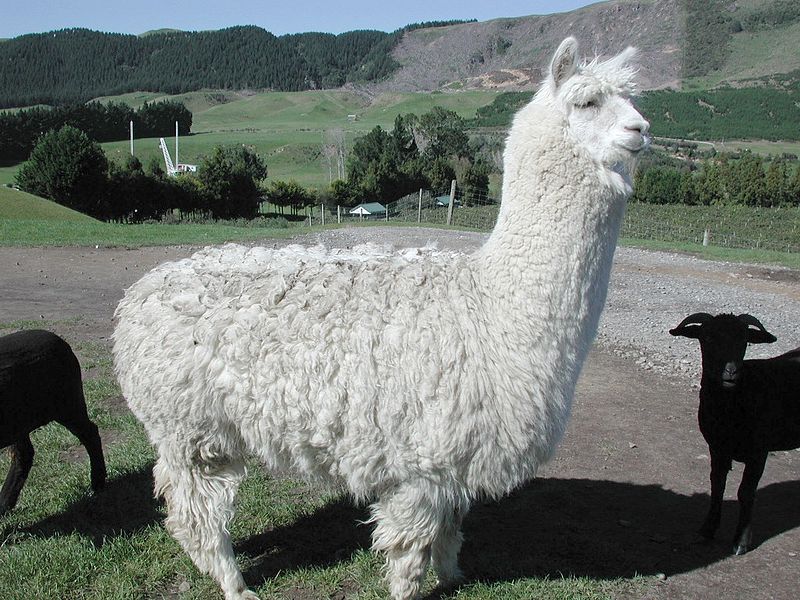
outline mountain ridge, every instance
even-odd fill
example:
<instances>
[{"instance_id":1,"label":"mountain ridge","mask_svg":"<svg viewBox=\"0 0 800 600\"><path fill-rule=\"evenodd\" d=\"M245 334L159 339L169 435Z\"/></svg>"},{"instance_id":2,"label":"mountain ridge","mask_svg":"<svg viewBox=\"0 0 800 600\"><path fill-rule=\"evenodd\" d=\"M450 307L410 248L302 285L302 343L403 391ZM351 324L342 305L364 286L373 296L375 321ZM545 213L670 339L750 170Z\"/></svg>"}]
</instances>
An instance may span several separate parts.
<instances>
[{"instance_id":1,"label":"mountain ridge","mask_svg":"<svg viewBox=\"0 0 800 600\"><path fill-rule=\"evenodd\" d=\"M477 21L456 21L412 24L393 32L355 31L339 34L307 33L276 36L258 26L246 25L214 31L194 32L155 30L137 36L107 34L78 29L21 36L0 43L0 107L66 103L136 91L176 93L206 89L237 90L280 90L335 89L351 85L368 93L454 91L467 89L530 90L539 85L554 47L568 34L577 37L584 55L612 55L631 44L640 50L640 86L642 90L689 87L708 88L723 85L750 85L746 82L800 70L800 53L780 50L796 48L800 32L800 4L789 0L608 0L567 12Z\"/></svg>"}]
</instances>

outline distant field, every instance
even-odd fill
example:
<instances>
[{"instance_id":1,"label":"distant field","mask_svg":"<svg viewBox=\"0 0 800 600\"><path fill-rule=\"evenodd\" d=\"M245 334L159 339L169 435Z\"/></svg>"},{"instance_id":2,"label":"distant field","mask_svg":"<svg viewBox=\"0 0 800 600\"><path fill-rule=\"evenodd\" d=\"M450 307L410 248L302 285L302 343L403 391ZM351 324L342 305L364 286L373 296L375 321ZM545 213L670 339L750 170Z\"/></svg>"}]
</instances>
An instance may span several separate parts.
<instances>
[{"instance_id":1,"label":"distant field","mask_svg":"<svg viewBox=\"0 0 800 600\"><path fill-rule=\"evenodd\" d=\"M366 133L377 125L390 130L398 114L414 113L421 115L438 105L454 111L464 118L473 118L477 108L491 103L496 94L492 92L466 92L450 94L385 94L370 100L359 94L347 91L275 92L249 95L206 91L171 97L185 103L193 112L193 135L179 139L179 161L197 165L215 146L244 144L253 147L266 160L270 179L294 179L306 186L322 188L329 183L329 170L320 151L327 131L341 130L349 147L355 138ZM146 165L153 159L164 162L157 139L139 139L134 142L135 155ZM110 159L122 161L129 153L129 141L102 144ZM159 99L166 97L146 94L129 94L109 99L131 102ZM174 136L166 140L174 161ZM0 171L0 184L4 174Z\"/></svg>"}]
</instances>

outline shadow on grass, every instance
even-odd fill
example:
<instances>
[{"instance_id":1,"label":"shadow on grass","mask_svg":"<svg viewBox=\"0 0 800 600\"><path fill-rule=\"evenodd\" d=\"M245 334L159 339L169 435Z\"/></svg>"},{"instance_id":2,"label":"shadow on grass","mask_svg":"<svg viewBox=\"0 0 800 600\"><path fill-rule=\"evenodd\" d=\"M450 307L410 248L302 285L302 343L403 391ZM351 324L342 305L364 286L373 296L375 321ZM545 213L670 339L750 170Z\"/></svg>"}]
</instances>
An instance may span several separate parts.
<instances>
[{"instance_id":1,"label":"shadow on grass","mask_svg":"<svg viewBox=\"0 0 800 600\"><path fill-rule=\"evenodd\" d=\"M729 556L738 508L733 500L724 502L723 520L717 541L700 543L694 530L704 518L709 499L708 494L683 495L658 486L582 479L540 479L499 502L477 504L464 523L465 542L459 559L468 581L503 581L526 577L583 576L598 579L614 579L662 573L670 576L704 567ZM369 547L371 527L356 523L367 519L368 512L341 499L287 526L244 540L235 550L254 559L245 577L249 585L257 585L283 571L303 567L322 567L344 561L355 551ZM800 481L771 484L759 490L754 521L754 541L756 545L800 525L800 514L795 509L800 492Z\"/></svg>"},{"instance_id":2,"label":"shadow on grass","mask_svg":"<svg viewBox=\"0 0 800 600\"><path fill-rule=\"evenodd\" d=\"M505 581L519 578L570 575L600 579L614 579L663 573L669 576L705 567L729 556L738 508L733 500L724 502L722 527L715 542L699 543L694 531L704 517L708 502L708 494L683 495L658 486L596 480L551 478L538 480L504 499L475 505L464 523L465 542L459 559L468 581ZM244 579L253 586L275 577L279 572L305 567L323 567L347 561L356 550L369 548L371 527L358 523L369 518L367 509L355 507L346 499L337 500L289 525L248 538L237 544L236 552L252 558ZM88 537L99 548L108 537L129 534L164 519L160 503L153 499L151 466L110 480L99 495L88 495L58 514L16 531L38 536L54 536L76 532ZM800 512L796 511L800 480L770 484L758 491L754 525L754 541L757 545L800 525ZM9 531L0 531L1 538Z\"/></svg>"},{"instance_id":3,"label":"shadow on grass","mask_svg":"<svg viewBox=\"0 0 800 600\"><path fill-rule=\"evenodd\" d=\"M89 538L95 546L101 547L107 537L131 534L149 525L163 520L160 503L153 498L152 464L140 470L107 480L105 488L95 495L88 490L84 497L69 506L66 510L25 527L18 528L17 532L44 537L74 533L78 533ZM0 531L0 537L6 535L7 531Z\"/></svg>"}]
</instances>

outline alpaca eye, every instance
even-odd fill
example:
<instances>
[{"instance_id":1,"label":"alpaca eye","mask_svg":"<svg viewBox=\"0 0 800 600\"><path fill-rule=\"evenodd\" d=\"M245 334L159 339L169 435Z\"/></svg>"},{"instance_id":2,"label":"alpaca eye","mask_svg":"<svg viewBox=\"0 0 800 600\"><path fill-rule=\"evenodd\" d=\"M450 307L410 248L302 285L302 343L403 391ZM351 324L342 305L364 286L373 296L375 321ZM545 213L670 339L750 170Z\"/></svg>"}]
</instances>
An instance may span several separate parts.
<instances>
[{"instance_id":1,"label":"alpaca eye","mask_svg":"<svg viewBox=\"0 0 800 600\"><path fill-rule=\"evenodd\" d=\"M590 100L582 104L577 105L577 108L582 109L588 109L597 107L600 104L595 100Z\"/></svg>"}]
</instances>

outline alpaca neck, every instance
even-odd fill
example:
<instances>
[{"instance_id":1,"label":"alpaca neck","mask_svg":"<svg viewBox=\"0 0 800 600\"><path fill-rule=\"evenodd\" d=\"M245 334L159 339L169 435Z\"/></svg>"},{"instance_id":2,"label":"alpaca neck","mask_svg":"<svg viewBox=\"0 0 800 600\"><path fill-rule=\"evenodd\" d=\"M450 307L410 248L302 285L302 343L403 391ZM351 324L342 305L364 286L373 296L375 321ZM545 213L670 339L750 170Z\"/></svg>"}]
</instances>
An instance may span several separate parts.
<instances>
[{"instance_id":1,"label":"alpaca neck","mask_svg":"<svg viewBox=\"0 0 800 600\"><path fill-rule=\"evenodd\" d=\"M587 156L574 148L557 128L548 136L540 131L540 137L532 137L529 130L524 139L512 129L507 144L502 204L496 227L476 258L494 308L501 314L519 315L518 323L529 324L530 331L519 330L519 345L541 338L556 341L563 339L579 339L579 346L586 346L577 355L581 359L594 335L605 298L612 261L625 204L625 187L617 173L602 170ZM526 140L543 138L543 144L533 147L526 146Z\"/></svg>"}]
</instances>

